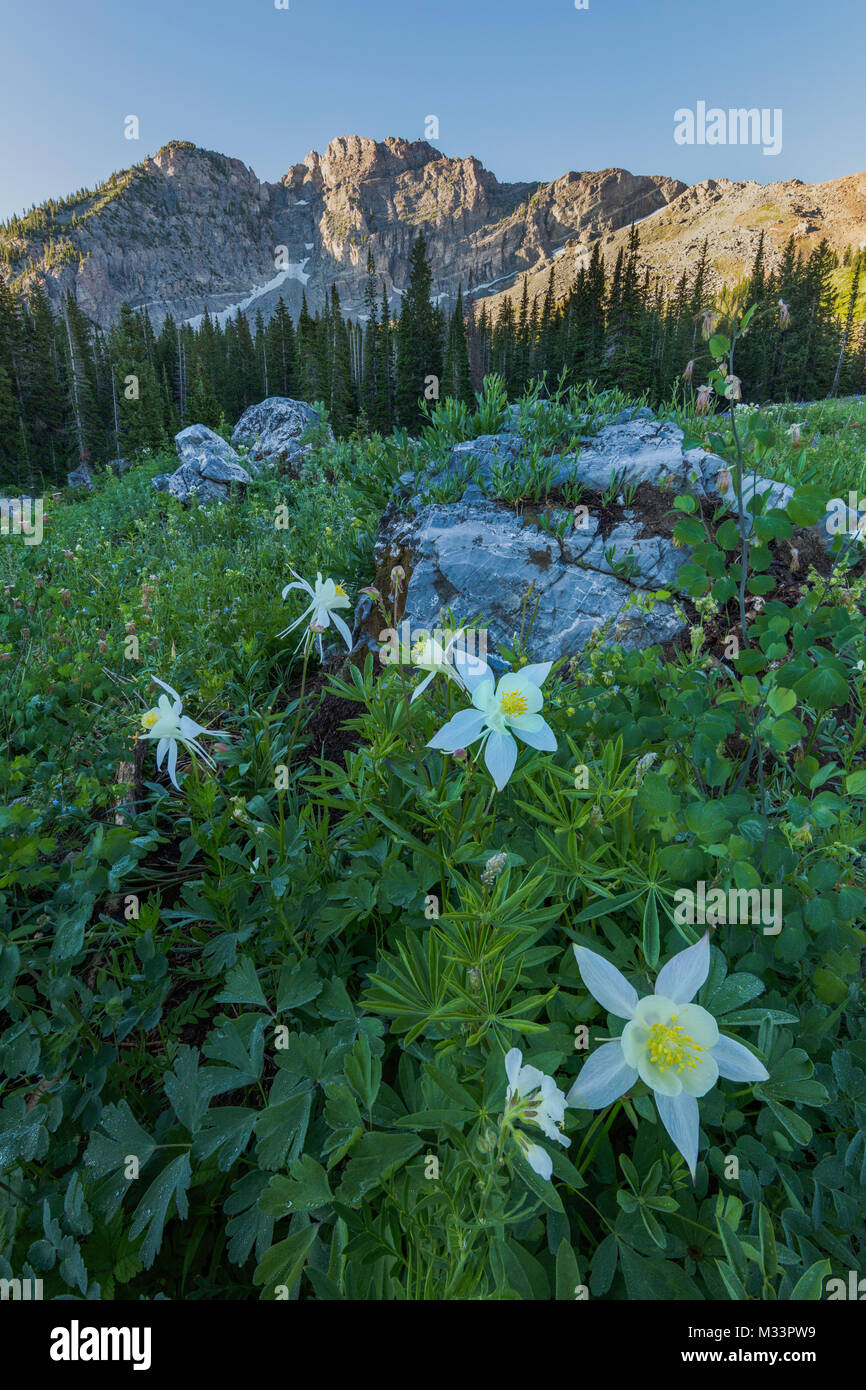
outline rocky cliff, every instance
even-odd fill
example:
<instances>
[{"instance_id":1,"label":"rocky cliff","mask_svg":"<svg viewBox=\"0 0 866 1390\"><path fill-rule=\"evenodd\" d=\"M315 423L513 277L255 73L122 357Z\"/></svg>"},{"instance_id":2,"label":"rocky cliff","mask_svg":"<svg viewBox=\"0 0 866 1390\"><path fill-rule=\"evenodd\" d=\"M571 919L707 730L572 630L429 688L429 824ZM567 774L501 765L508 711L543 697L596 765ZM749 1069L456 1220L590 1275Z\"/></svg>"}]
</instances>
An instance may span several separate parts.
<instances>
[{"instance_id":1,"label":"rocky cliff","mask_svg":"<svg viewBox=\"0 0 866 1390\"><path fill-rule=\"evenodd\" d=\"M207 307L212 314L232 312L237 306L269 316L281 295L295 314L304 288L313 309L336 282L345 309L360 312L368 248L397 303L404 286L411 241L422 229L430 247L435 292L452 301L460 284L483 295L533 267L571 238L593 240L662 208L686 188L676 180L612 170L596 173L569 173L552 183L501 183L473 157L448 158L424 141L373 140L352 136L332 141L323 155L313 152L275 184L263 183L240 161L184 143L172 143L94 192L46 205L0 230L0 266L10 278L43 281L54 304L71 288L82 308L103 326L113 322L122 301L148 309L157 327L168 312L178 319L195 319Z\"/></svg>"},{"instance_id":2,"label":"rocky cliff","mask_svg":"<svg viewBox=\"0 0 866 1390\"><path fill-rule=\"evenodd\" d=\"M791 234L806 251L824 235L839 251L866 241L866 174L809 187L796 180L768 185L711 180L691 188L666 176L635 176L622 169L568 173L550 183L501 183L473 157L447 158L427 142L350 136L333 140L322 156L313 151L275 184L263 183L240 161L177 141L95 190L43 206L0 228L0 272L15 280L41 280L55 305L70 288L85 311L104 327L114 320L122 302L148 309L157 327L167 315L195 322L205 309L224 316L240 307L269 316L281 295L296 316L304 289L313 310L336 283L345 310L360 314L368 249L396 307L405 288L410 242L423 229L431 255L434 290L449 306L461 284L478 298L513 291L527 271L532 293L543 293L552 266L562 294L598 239L606 256L614 256L632 222L640 222L643 259L669 283L695 259L705 235L710 239L713 278L734 279L750 266L762 228L770 266Z\"/></svg>"}]
</instances>

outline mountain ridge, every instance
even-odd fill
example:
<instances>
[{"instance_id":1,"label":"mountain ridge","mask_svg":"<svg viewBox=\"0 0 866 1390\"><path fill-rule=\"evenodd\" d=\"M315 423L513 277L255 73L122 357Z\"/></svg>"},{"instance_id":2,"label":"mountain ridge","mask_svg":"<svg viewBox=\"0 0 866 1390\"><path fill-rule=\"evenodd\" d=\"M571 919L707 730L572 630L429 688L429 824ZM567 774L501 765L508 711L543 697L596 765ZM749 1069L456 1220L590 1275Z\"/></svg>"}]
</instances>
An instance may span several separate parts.
<instances>
[{"instance_id":1,"label":"mountain ridge","mask_svg":"<svg viewBox=\"0 0 866 1390\"><path fill-rule=\"evenodd\" d=\"M711 179L691 186L663 175L634 175L624 169L570 171L551 181L502 183L474 156L447 156L426 141L347 135L291 165L277 183L262 182L251 168L235 158L182 141L171 141L140 163L118 172L97 189L47 202L0 227L0 271L18 283L42 282L55 308L70 289L83 310L104 328L114 321L123 302L148 310L157 328L167 316L195 323L205 311L224 317L240 306L269 318L281 296L296 317L304 291L314 311L335 283L345 311L357 317L361 312L368 250L394 304L405 286L410 244L420 230L427 239L435 292L447 306L453 303L459 285L476 299L512 294L526 273L534 294L553 268L558 293L562 292L597 240L606 255L615 255L632 222L641 222L642 259L657 273L674 280L705 235L710 237L715 279L735 277L752 254L761 224L771 231L768 264L778 252L777 224L805 244L825 234L838 251L866 236L866 174L814 185L791 180L765 185Z\"/></svg>"}]
</instances>

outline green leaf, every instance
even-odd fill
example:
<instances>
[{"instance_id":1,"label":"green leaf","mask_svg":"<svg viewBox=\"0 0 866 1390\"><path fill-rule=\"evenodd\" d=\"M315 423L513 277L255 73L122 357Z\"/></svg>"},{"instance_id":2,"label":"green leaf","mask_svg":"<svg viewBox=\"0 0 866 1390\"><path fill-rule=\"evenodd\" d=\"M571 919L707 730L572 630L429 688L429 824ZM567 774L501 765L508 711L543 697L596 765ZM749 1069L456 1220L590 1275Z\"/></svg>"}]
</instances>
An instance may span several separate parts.
<instances>
[{"instance_id":1,"label":"green leaf","mask_svg":"<svg viewBox=\"0 0 866 1390\"><path fill-rule=\"evenodd\" d=\"M695 1283L680 1267L670 1261L639 1256L630 1247L623 1245L621 1253L622 1263L629 1299L635 1300L672 1301L703 1301L704 1297Z\"/></svg>"},{"instance_id":2,"label":"green leaf","mask_svg":"<svg viewBox=\"0 0 866 1390\"><path fill-rule=\"evenodd\" d=\"M317 998L323 990L323 982L319 977L318 968L314 960L307 959L298 964L293 956L284 966L281 973L278 988L276 1010L279 1013L299 1008Z\"/></svg>"},{"instance_id":3,"label":"green leaf","mask_svg":"<svg viewBox=\"0 0 866 1390\"><path fill-rule=\"evenodd\" d=\"M760 1205L758 1210L759 1218L759 1235L761 1268L763 1273L770 1278L775 1277L778 1269L778 1262L776 1241L772 1218L766 1207Z\"/></svg>"},{"instance_id":4,"label":"green leaf","mask_svg":"<svg viewBox=\"0 0 866 1390\"><path fill-rule=\"evenodd\" d=\"M212 1092L205 1079L205 1074L200 1071L200 1055L197 1049L182 1043L177 1052L171 1073L167 1074L163 1083L165 1092L180 1123L192 1134L197 1133L208 1107Z\"/></svg>"},{"instance_id":5,"label":"green leaf","mask_svg":"<svg viewBox=\"0 0 866 1390\"><path fill-rule=\"evenodd\" d=\"M644 957L649 965L654 967L658 963L659 953L659 920L655 893L651 890L648 895L643 917L642 928L642 941Z\"/></svg>"},{"instance_id":6,"label":"green leaf","mask_svg":"<svg viewBox=\"0 0 866 1390\"><path fill-rule=\"evenodd\" d=\"M846 670L842 663L827 655L816 667L798 680L794 688L801 699L806 701L819 711L823 711L831 707L845 704L849 696L849 690Z\"/></svg>"},{"instance_id":7,"label":"green leaf","mask_svg":"<svg viewBox=\"0 0 866 1390\"><path fill-rule=\"evenodd\" d=\"M363 1134L353 1149L336 1196L340 1202L348 1206L356 1205L367 1193L376 1189L386 1177L409 1160L422 1146L422 1140L415 1135L395 1134L374 1131Z\"/></svg>"},{"instance_id":8,"label":"green leaf","mask_svg":"<svg viewBox=\"0 0 866 1390\"><path fill-rule=\"evenodd\" d=\"M102 1132L96 1129L84 1156L84 1161L95 1179L112 1174L122 1173L128 1157L133 1156L138 1159L139 1169L143 1168L156 1150L156 1141L141 1128L135 1119L128 1103L124 1100L115 1105L105 1106L99 1121Z\"/></svg>"},{"instance_id":9,"label":"green leaf","mask_svg":"<svg viewBox=\"0 0 866 1390\"><path fill-rule=\"evenodd\" d=\"M318 1227L312 1223L271 1248L260 1261L253 1276L253 1284L263 1288L262 1299L275 1299L277 1290L285 1289L290 1293L300 1277L310 1250L315 1240Z\"/></svg>"},{"instance_id":10,"label":"green leaf","mask_svg":"<svg viewBox=\"0 0 866 1390\"><path fill-rule=\"evenodd\" d=\"M194 1142L193 1153L196 1159L208 1159L214 1152L219 1152L218 1167L220 1172L228 1172L247 1147L257 1118L257 1111L245 1107L221 1106L211 1111L206 1118L204 1128Z\"/></svg>"},{"instance_id":11,"label":"green leaf","mask_svg":"<svg viewBox=\"0 0 866 1390\"><path fill-rule=\"evenodd\" d=\"M306 1089L278 1103L269 1103L265 1109L258 1112L255 1124L258 1163L265 1170L275 1170L283 1166L288 1156L293 1159L300 1153L305 1140L311 1111L313 1092Z\"/></svg>"},{"instance_id":12,"label":"green leaf","mask_svg":"<svg viewBox=\"0 0 866 1390\"><path fill-rule=\"evenodd\" d=\"M183 1153L169 1163L155 1178L145 1192L136 1209L129 1232L129 1240L134 1240L147 1228L147 1233L138 1253L144 1268L150 1269L162 1243L164 1225L172 1200L174 1200L179 1218L186 1219L188 1212L187 1194L192 1178L189 1153Z\"/></svg>"},{"instance_id":13,"label":"green leaf","mask_svg":"<svg viewBox=\"0 0 866 1390\"><path fill-rule=\"evenodd\" d=\"M577 1297L576 1290L581 1283L579 1268L577 1258L573 1249L569 1242L564 1237L558 1246L556 1256L556 1290L555 1297L557 1301L572 1301Z\"/></svg>"},{"instance_id":14,"label":"green leaf","mask_svg":"<svg viewBox=\"0 0 866 1390\"><path fill-rule=\"evenodd\" d=\"M217 1002L250 1004L264 1006L266 1002L257 974L255 965L251 957L243 956L226 974L223 991L216 996Z\"/></svg>"},{"instance_id":15,"label":"green leaf","mask_svg":"<svg viewBox=\"0 0 866 1390\"><path fill-rule=\"evenodd\" d=\"M288 1177L281 1175L273 1176L259 1199L259 1207L277 1219L299 1212L307 1213L330 1205L333 1200L326 1170L307 1153L290 1165Z\"/></svg>"},{"instance_id":16,"label":"green leaf","mask_svg":"<svg viewBox=\"0 0 866 1390\"><path fill-rule=\"evenodd\" d=\"M804 1300L815 1301L821 1300L824 1280L832 1273L829 1260L823 1259L812 1264L797 1282L790 1295L790 1301Z\"/></svg>"}]
</instances>

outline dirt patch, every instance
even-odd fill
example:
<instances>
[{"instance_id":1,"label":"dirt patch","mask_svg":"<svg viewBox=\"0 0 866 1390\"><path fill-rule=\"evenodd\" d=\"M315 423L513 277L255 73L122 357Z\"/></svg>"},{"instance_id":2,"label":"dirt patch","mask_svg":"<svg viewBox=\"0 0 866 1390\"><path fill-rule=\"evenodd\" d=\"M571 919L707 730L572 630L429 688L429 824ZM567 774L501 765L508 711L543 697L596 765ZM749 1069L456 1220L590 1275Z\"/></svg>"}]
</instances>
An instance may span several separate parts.
<instances>
[{"instance_id":1,"label":"dirt patch","mask_svg":"<svg viewBox=\"0 0 866 1390\"><path fill-rule=\"evenodd\" d=\"M358 717L363 707L329 693L324 693L303 730L309 739L304 756L308 758L321 756L330 761L346 765L345 755L347 751L354 751L360 746L361 736L356 730L345 728L345 720Z\"/></svg>"}]
</instances>

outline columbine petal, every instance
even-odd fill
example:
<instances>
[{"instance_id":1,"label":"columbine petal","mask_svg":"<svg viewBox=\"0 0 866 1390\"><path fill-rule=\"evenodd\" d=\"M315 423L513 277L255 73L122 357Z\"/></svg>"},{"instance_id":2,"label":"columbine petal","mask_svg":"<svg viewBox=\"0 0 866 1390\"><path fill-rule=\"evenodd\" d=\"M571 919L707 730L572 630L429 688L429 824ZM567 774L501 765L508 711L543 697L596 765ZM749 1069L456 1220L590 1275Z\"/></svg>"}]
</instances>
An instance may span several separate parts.
<instances>
[{"instance_id":1,"label":"columbine petal","mask_svg":"<svg viewBox=\"0 0 866 1390\"><path fill-rule=\"evenodd\" d=\"M554 752L557 748L556 738L552 730L545 720L539 716L524 716L515 720L509 720L509 727L524 743L537 750ZM539 727L525 727L522 719L539 719Z\"/></svg>"},{"instance_id":2,"label":"columbine petal","mask_svg":"<svg viewBox=\"0 0 866 1390\"><path fill-rule=\"evenodd\" d=\"M763 1064L741 1043L726 1035L720 1034L718 1041L711 1050L721 1076L734 1081L764 1081L769 1079L769 1074Z\"/></svg>"},{"instance_id":3,"label":"columbine petal","mask_svg":"<svg viewBox=\"0 0 866 1390\"><path fill-rule=\"evenodd\" d=\"M531 664L521 668L518 674L523 679L538 687L541 686L552 668L553 662L549 661L541 663Z\"/></svg>"},{"instance_id":4,"label":"columbine petal","mask_svg":"<svg viewBox=\"0 0 866 1390\"><path fill-rule=\"evenodd\" d=\"M584 1064L578 1077L567 1094L567 1103L578 1108L599 1109L608 1105L625 1093L637 1081L638 1071L625 1061L619 1039L598 1046Z\"/></svg>"},{"instance_id":5,"label":"columbine petal","mask_svg":"<svg viewBox=\"0 0 866 1390\"><path fill-rule=\"evenodd\" d=\"M457 712L429 742L426 746L444 751L452 752L467 745L481 735L486 717L483 711L468 709Z\"/></svg>"},{"instance_id":6,"label":"columbine petal","mask_svg":"<svg viewBox=\"0 0 866 1390\"><path fill-rule=\"evenodd\" d=\"M510 1090L515 1090L517 1085L517 1080L522 1064L522 1054L519 1048L513 1048L507 1054L505 1058L505 1068Z\"/></svg>"},{"instance_id":7,"label":"columbine petal","mask_svg":"<svg viewBox=\"0 0 866 1390\"><path fill-rule=\"evenodd\" d=\"M178 753L176 741L172 741L168 751L167 767L170 779L177 790L180 790L176 775L177 761Z\"/></svg>"},{"instance_id":8,"label":"columbine petal","mask_svg":"<svg viewBox=\"0 0 866 1390\"><path fill-rule=\"evenodd\" d=\"M468 691L474 692L477 687L485 681L489 680L492 688L495 682L493 674L485 661L460 647L456 647L453 656L454 664Z\"/></svg>"},{"instance_id":9,"label":"columbine petal","mask_svg":"<svg viewBox=\"0 0 866 1390\"><path fill-rule=\"evenodd\" d=\"M352 638L350 630L344 620L334 611L331 611L331 618L335 626L346 643L348 651L352 651Z\"/></svg>"},{"instance_id":10,"label":"columbine petal","mask_svg":"<svg viewBox=\"0 0 866 1390\"><path fill-rule=\"evenodd\" d=\"M495 687L493 675L488 670L486 674L482 674L480 679L471 683L467 682L467 688L471 688L472 696L472 703L475 708L487 712L494 699Z\"/></svg>"},{"instance_id":11,"label":"columbine petal","mask_svg":"<svg viewBox=\"0 0 866 1390\"><path fill-rule=\"evenodd\" d=\"M709 934L707 931L698 943L674 955L661 970L656 981L655 994L668 998L679 1004L687 1003L692 1000L707 978L710 962Z\"/></svg>"},{"instance_id":12,"label":"columbine petal","mask_svg":"<svg viewBox=\"0 0 866 1390\"><path fill-rule=\"evenodd\" d=\"M492 731L484 746L484 760L498 791L502 791L512 775L517 759L517 745L510 735Z\"/></svg>"},{"instance_id":13,"label":"columbine petal","mask_svg":"<svg viewBox=\"0 0 866 1390\"><path fill-rule=\"evenodd\" d=\"M524 1150L528 1163L535 1173L546 1180L550 1180L552 1173L552 1159L546 1150L539 1145L529 1141Z\"/></svg>"},{"instance_id":14,"label":"columbine petal","mask_svg":"<svg viewBox=\"0 0 866 1390\"><path fill-rule=\"evenodd\" d=\"M420 683L415 690L410 700L410 704L416 700L428 687L435 677L436 673L431 671Z\"/></svg>"},{"instance_id":15,"label":"columbine petal","mask_svg":"<svg viewBox=\"0 0 866 1390\"><path fill-rule=\"evenodd\" d=\"M171 706L165 696L161 696L157 703L159 708L175 714L179 713L182 707L182 701L180 695L169 685L156 677L151 677L152 681L160 686L171 695L173 702Z\"/></svg>"},{"instance_id":16,"label":"columbine petal","mask_svg":"<svg viewBox=\"0 0 866 1390\"><path fill-rule=\"evenodd\" d=\"M699 1140L699 1113L697 1101L693 1096L682 1093L675 1097L656 1094L656 1102L660 1118L665 1129L676 1147L686 1160L693 1182L695 1178Z\"/></svg>"},{"instance_id":17,"label":"columbine petal","mask_svg":"<svg viewBox=\"0 0 866 1390\"><path fill-rule=\"evenodd\" d=\"M615 966L596 953L575 944L573 948L583 983L597 1001L611 1013L618 1017L632 1019L638 1000L637 993Z\"/></svg>"}]
</instances>

